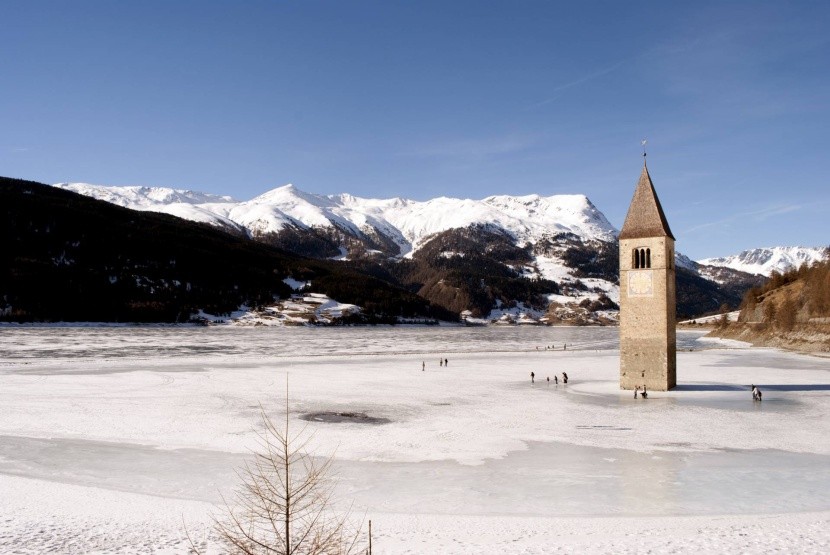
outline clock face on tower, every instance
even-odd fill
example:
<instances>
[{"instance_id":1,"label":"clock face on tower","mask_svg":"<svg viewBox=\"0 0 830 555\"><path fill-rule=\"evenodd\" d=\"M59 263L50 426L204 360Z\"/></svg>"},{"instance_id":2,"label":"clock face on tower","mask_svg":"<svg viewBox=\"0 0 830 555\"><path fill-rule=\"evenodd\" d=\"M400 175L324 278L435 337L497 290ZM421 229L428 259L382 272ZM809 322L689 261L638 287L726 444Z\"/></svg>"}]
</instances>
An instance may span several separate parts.
<instances>
[{"instance_id":1,"label":"clock face on tower","mask_svg":"<svg viewBox=\"0 0 830 555\"><path fill-rule=\"evenodd\" d=\"M653 279L652 270L637 270L635 271L630 271L628 275L628 297L653 297Z\"/></svg>"}]
</instances>

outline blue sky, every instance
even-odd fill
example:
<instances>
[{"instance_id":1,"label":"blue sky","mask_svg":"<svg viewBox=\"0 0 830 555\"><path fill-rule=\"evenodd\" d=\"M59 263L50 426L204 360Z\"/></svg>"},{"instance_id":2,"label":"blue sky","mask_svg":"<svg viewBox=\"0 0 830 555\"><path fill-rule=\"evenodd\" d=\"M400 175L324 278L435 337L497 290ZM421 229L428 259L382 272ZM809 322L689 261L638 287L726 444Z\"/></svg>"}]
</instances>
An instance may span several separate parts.
<instances>
[{"instance_id":1,"label":"blue sky","mask_svg":"<svg viewBox=\"0 0 830 555\"><path fill-rule=\"evenodd\" d=\"M647 138L649 168L681 251L694 258L732 254L761 245L830 245L828 162L830 121L830 2L690 2L418 1L116 2L11 0L0 4L0 27L5 38L0 67L0 174L46 182L78 181L112 185L137 184L189 188L247 199L289 182L311 193L425 199L443 195L478 199L495 194L585 193L617 228L621 226L642 164L641 138Z\"/></svg>"}]
</instances>

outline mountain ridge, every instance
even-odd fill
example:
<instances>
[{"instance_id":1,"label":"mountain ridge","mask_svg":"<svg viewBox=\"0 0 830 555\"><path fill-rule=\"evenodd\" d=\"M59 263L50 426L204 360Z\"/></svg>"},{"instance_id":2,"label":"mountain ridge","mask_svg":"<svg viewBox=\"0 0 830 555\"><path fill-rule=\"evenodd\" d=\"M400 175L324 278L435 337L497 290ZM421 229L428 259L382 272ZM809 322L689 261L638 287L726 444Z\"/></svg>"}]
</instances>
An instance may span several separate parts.
<instances>
[{"instance_id":1,"label":"mountain ridge","mask_svg":"<svg viewBox=\"0 0 830 555\"><path fill-rule=\"evenodd\" d=\"M776 246L778 247L765 247L746 250L735 255L702 259L697 261L701 265L737 270L752 274L757 274L769 277L773 271L781 274L797 268L804 264L812 264L830 259L830 247Z\"/></svg>"},{"instance_id":2,"label":"mountain ridge","mask_svg":"<svg viewBox=\"0 0 830 555\"><path fill-rule=\"evenodd\" d=\"M219 217L217 225L224 224L223 217L246 228L253 237L280 232L286 225L303 229L333 225L358 235L372 229L407 242L401 246L403 256L416 251L426 237L451 229L462 228L479 223L494 223L514 234L517 240L532 239L547 234L573 232L604 240L612 240L618 231L584 194L542 196L530 195L516 197L505 195L493 195L480 200L442 197L421 201L400 198L368 199L344 193L333 195L320 195L306 192L291 184L277 187L246 201L236 201L228 196L211 195L188 190L129 186L109 186L80 183L60 183L53 186L139 210L148 210L166 212L177 210L180 218L183 211L174 207L184 202L166 202L159 200L162 191L169 191L166 197L187 200L188 204L213 213ZM153 192L139 199L135 194L142 191Z\"/></svg>"},{"instance_id":3,"label":"mountain ridge","mask_svg":"<svg viewBox=\"0 0 830 555\"><path fill-rule=\"evenodd\" d=\"M305 294L316 294L361 307L359 312L341 315L339 323L396 323L403 319L431 320L459 318L400 286L331 261L309 259L211 226L166 214L135 210L35 182L0 177L0 270L0 320L23 322L85 321L108 322L186 322L201 311L217 315L228 314L242 307L267 307L279 299L288 299L295 293L293 284L302 283Z\"/></svg>"},{"instance_id":4,"label":"mountain ridge","mask_svg":"<svg viewBox=\"0 0 830 555\"><path fill-rule=\"evenodd\" d=\"M187 190L146 187L113 187L65 182L53 186L145 211L158 211L209 224L311 258L340 260L372 275L396 280L401 286L452 311L471 310L478 317L503 314L505 310L553 319L552 310L569 313L576 322L597 322L594 307L602 306L601 321L615 318L607 309L614 310L619 299L617 230L585 194L537 195L492 195L480 200L443 197L420 201L401 198L367 199L345 193L330 195L308 193L289 183L245 201ZM704 266L677 253L678 279L684 290L679 292L678 315L691 317L718 310L723 304L736 306L745 290L760 283L758 278L738 270Z\"/></svg>"}]
</instances>

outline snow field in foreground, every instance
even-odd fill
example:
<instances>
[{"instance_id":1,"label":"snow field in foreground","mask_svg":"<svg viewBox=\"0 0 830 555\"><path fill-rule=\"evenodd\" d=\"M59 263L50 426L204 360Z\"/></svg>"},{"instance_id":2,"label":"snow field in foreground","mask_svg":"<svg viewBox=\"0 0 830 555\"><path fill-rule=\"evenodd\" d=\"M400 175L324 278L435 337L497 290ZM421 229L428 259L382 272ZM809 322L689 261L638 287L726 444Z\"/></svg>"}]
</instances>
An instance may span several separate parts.
<instances>
[{"instance_id":1,"label":"snow field in foreground","mask_svg":"<svg viewBox=\"0 0 830 555\"><path fill-rule=\"evenodd\" d=\"M640 400L617 388L617 351L537 351L529 345L525 352L452 352L447 368L438 364L440 344L431 353L245 356L245 348L233 356L187 356L153 355L151 331L146 353L118 358L100 358L33 341L44 357L12 358L0 365L0 388L4 393L4 409L0 414L0 551L179 553L185 547L182 520L202 539L212 506L232 487L234 468L254 444L260 403L278 421L284 417L285 376L289 379L291 427L315 432L311 448L319 456L335 452L340 495L373 520L377 553L486 553L743 551L827 552L830 509L821 492L830 487L827 407L830 402L830 360L757 349L703 350L678 354L679 389ZM306 423L299 416L323 411L364 413L392 421L383 425ZM763 404L753 403L747 385L757 383L765 393ZM164 330L157 340L172 345L185 330ZM566 371L571 379L566 387L545 380ZM341 341L334 330L315 336L315 341ZM274 338L266 334L238 335L254 343ZM113 344L130 329L110 333Z\"/></svg>"},{"instance_id":2,"label":"snow field in foreground","mask_svg":"<svg viewBox=\"0 0 830 555\"><path fill-rule=\"evenodd\" d=\"M824 511L815 513L668 517L605 517L579 518L405 514L372 514L374 553L394 555L519 553L530 555L554 553L810 553L821 554L830 551L830 514ZM179 554L187 552L189 544L182 522L186 521L188 533L197 545L208 544L204 553L213 555L221 552L208 539L211 504L125 493L0 475L0 488L4 492L3 515L0 519L0 550L9 553Z\"/></svg>"}]
</instances>

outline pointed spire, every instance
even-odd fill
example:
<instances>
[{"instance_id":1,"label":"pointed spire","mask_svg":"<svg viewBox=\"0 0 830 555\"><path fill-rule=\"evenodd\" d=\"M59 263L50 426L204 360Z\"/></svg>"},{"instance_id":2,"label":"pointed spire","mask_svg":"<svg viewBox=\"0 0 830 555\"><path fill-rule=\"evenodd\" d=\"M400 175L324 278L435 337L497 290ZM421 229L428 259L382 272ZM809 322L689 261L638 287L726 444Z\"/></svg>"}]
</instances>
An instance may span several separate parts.
<instances>
[{"instance_id":1,"label":"pointed spire","mask_svg":"<svg viewBox=\"0 0 830 555\"><path fill-rule=\"evenodd\" d=\"M664 236L674 239L650 177L644 158L644 165L636 189L620 234L618 239L627 239Z\"/></svg>"}]
</instances>

